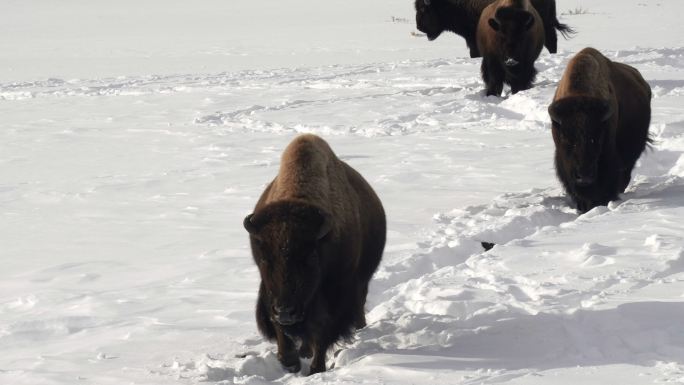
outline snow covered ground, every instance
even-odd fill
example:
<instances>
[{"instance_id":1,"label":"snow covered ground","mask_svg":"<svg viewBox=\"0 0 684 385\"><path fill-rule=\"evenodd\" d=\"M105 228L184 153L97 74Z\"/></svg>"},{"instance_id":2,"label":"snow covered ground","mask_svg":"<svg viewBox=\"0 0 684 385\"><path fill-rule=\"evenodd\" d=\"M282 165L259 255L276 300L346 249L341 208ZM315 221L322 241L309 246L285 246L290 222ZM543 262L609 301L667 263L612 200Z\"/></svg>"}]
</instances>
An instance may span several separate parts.
<instances>
[{"instance_id":1,"label":"snow covered ground","mask_svg":"<svg viewBox=\"0 0 684 385\"><path fill-rule=\"evenodd\" d=\"M580 31L572 41L559 41L559 55L542 54L536 88L505 98L483 97L478 60L469 60L463 39L448 34L431 43L415 35L411 1L308 0L241 2L210 0L191 4L179 1L4 0L0 6L0 269L0 384L262 384L274 382L289 384L637 384L684 383L684 32L681 0L557 0L562 20ZM372 283L368 301L368 326L328 357L333 370L310 377L284 373L274 355L275 346L260 339L252 318L259 276L250 258L242 220L277 170L281 150L300 132L316 132L372 183L388 211L389 237L383 263ZM589 44L641 70L654 89L652 127L656 146L643 156L622 199L578 217L555 179L552 162L553 146L546 109L568 58ZM479 241L497 242L496 248L484 253Z\"/></svg>"}]
</instances>

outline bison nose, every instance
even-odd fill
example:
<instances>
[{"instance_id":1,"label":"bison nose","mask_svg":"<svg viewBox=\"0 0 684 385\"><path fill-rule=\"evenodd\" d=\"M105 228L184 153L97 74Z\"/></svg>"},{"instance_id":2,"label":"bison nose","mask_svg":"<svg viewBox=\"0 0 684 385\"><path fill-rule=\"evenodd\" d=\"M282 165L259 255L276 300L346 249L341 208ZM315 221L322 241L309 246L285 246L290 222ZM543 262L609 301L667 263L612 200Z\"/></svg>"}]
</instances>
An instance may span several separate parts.
<instances>
[{"instance_id":1,"label":"bison nose","mask_svg":"<svg viewBox=\"0 0 684 385\"><path fill-rule=\"evenodd\" d=\"M519 64L519 62L513 58L511 57L507 57L504 62L505 65L509 67L515 66Z\"/></svg>"},{"instance_id":2,"label":"bison nose","mask_svg":"<svg viewBox=\"0 0 684 385\"><path fill-rule=\"evenodd\" d=\"M576 173L575 177L575 181L578 185L582 186L586 186L594 183L596 179L595 174L593 173Z\"/></svg>"},{"instance_id":3,"label":"bison nose","mask_svg":"<svg viewBox=\"0 0 684 385\"><path fill-rule=\"evenodd\" d=\"M282 325L291 325L301 321L304 318L299 314L297 312L295 307L287 306L273 306L273 317L276 322Z\"/></svg>"}]
</instances>

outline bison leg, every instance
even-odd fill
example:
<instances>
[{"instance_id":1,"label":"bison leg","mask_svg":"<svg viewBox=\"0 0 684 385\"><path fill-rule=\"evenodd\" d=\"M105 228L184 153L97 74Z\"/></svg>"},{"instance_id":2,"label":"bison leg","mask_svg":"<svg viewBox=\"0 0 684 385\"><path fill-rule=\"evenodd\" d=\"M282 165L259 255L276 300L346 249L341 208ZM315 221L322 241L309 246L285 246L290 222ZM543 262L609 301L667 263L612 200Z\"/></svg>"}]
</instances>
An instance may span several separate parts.
<instances>
[{"instance_id":1,"label":"bison leg","mask_svg":"<svg viewBox=\"0 0 684 385\"><path fill-rule=\"evenodd\" d=\"M358 290L357 297L357 302L355 312L354 326L357 330L363 328L367 325L365 317L365 305L368 289L368 283L358 282L356 286L357 286Z\"/></svg>"},{"instance_id":2,"label":"bison leg","mask_svg":"<svg viewBox=\"0 0 684 385\"><path fill-rule=\"evenodd\" d=\"M316 315L316 319L312 324L312 334L308 337L313 351L313 358L311 364L309 375L326 371L325 363L327 350L335 341L338 337L333 335L339 326L326 310L327 306L319 299L319 311Z\"/></svg>"},{"instance_id":3,"label":"bison leg","mask_svg":"<svg viewBox=\"0 0 684 385\"><path fill-rule=\"evenodd\" d=\"M496 58L489 56L484 56L482 62L481 68L482 76L486 86L486 95L488 96L492 95L496 96L500 96L503 90L505 74L502 64L497 61Z\"/></svg>"},{"instance_id":4,"label":"bison leg","mask_svg":"<svg viewBox=\"0 0 684 385\"><path fill-rule=\"evenodd\" d=\"M355 319L354 323L354 327L358 330L363 328L367 325L364 312L364 308L362 305L359 311L358 309L357 317Z\"/></svg>"},{"instance_id":5,"label":"bison leg","mask_svg":"<svg viewBox=\"0 0 684 385\"><path fill-rule=\"evenodd\" d=\"M476 41L473 39L466 41L467 45L469 49L469 53L471 58L477 58L481 57Z\"/></svg>"},{"instance_id":6,"label":"bison leg","mask_svg":"<svg viewBox=\"0 0 684 385\"><path fill-rule=\"evenodd\" d=\"M301 368L301 365L299 357L294 341L283 332L282 328L276 326L277 343L278 349L277 358L286 370L292 373L298 372Z\"/></svg>"},{"instance_id":7,"label":"bison leg","mask_svg":"<svg viewBox=\"0 0 684 385\"><path fill-rule=\"evenodd\" d=\"M313 359L311 363L311 366L309 375L312 375L316 373L323 372L326 370L325 362L326 358L326 354L328 349L331 344L327 339L323 340L319 340L314 344Z\"/></svg>"},{"instance_id":8,"label":"bison leg","mask_svg":"<svg viewBox=\"0 0 684 385\"><path fill-rule=\"evenodd\" d=\"M617 193L624 193L624 192L628 186L631 180L631 168L626 169L622 170L621 169L622 179Z\"/></svg>"},{"instance_id":9,"label":"bison leg","mask_svg":"<svg viewBox=\"0 0 684 385\"><path fill-rule=\"evenodd\" d=\"M532 88L533 83L536 76L537 72L533 65L528 66L520 64L517 69L516 73L512 76L507 76L507 80L511 87L511 93L515 94L520 91L525 90Z\"/></svg>"},{"instance_id":10,"label":"bison leg","mask_svg":"<svg viewBox=\"0 0 684 385\"><path fill-rule=\"evenodd\" d=\"M307 339L303 339L299 351L299 356L302 358L311 358L313 355L313 350L310 341Z\"/></svg>"},{"instance_id":11,"label":"bison leg","mask_svg":"<svg viewBox=\"0 0 684 385\"><path fill-rule=\"evenodd\" d=\"M587 202L581 201L577 201L576 204L577 204L577 208L580 213L585 213L587 212L589 208L589 204Z\"/></svg>"},{"instance_id":12,"label":"bison leg","mask_svg":"<svg viewBox=\"0 0 684 385\"><path fill-rule=\"evenodd\" d=\"M266 339L271 341L276 338L276 332L267 309L268 309L266 303L268 302L264 296L263 282L260 286L258 296L256 310L256 317L257 325L258 329L261 333Z\"/></svg>"}]
</instances>

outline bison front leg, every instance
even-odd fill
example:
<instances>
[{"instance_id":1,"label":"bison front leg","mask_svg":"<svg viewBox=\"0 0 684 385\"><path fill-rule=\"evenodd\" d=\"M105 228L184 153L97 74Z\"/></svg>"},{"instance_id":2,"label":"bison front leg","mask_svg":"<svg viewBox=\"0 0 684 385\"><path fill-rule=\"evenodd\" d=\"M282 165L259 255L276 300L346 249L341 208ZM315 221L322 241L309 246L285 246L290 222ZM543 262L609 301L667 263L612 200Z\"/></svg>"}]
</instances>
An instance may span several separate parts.
<instances>
[{"instance_id":1,"label":"bison front leg","mask_svg":"<svg viewBox=\"0 0 684 385\"><path fill-rule=\"evenodd\" d=\"M299 356L302 358L311 358L313 355L313 348L311 343L308 338L304 338L301 345L299 349Z\"/></svg>"},{"instance_id":2,"label":"bison front leg","mask_svg":"<svg viewBox=\"0 0 684 385\"><path fill-rule=\"evenodd\" d=\"M309 375L326 371L326 355L328 348L335 342L336 337L331 334L334 330L338 330L339 326L327 310L327 306L323 300L319 298L317 309L320 309L312 323L311 334L304 339L309 341L312 349L313 357L311 364Z\"/></svg>"},{"instance_id":3,"label":"bison front leg","mask_svg":"<svg viewBox=\"0 0 684 385\"><path fill-rule=\"evenodd\" d=\"M355 312L354 323L354 327L358 330L363 328L367 325L365 315L365 305L368 289L368 282L359 282L356 284L357 292L356 306Z\"/></svg>"},{"instance_id":4,"label":"bison front leg","mask_svg":"<svg viewBox=\"0 0 684 385\"><path fill-rule=\"evenodd\" d=\"M276 327L276 332L278 352L277 355L279 361L286 370L292 373L300 371L301 365L298 353L294 341L284 333L281 327Z\"/></svg>"},{"instance_id":5,"label":"bison front leg","mask_svg":"<svg viewBox=\"0 0 684 385\"><path fill-rule=\"evenodd\" d=\"M466 41L467 45L469 49L470 58L477 58L481 57L480 51L479 51L476 40L475 39L471 39Z\"/></svg>"},{"instance_id":6,"label":"bison front leg","mask_svg":"<svg viewBox=\"0 0 684 385\"><path fill-rule=\"evenodd\" d=\"M496 96L500 96L503 90L505 74L502 64L494 57L490 56L484 56L482 62L481 67L482 77L485 83L487 96L493 95Z\"/></svg>"},{"instance_id":7,"label":"bison front leg","mask_svg":"<svg viewBox=\"0 0 684 385\"><path fill-rule=\"evenodd\" d=\"M537 72L533 64L531 65L522 63L515 67L515 72L511 74L507 80L511 87L511 93L515 94L520 91L526 90L532 88L534 80L536 76Z\"/></svg>"},{"instance_id":8,"label":"bison front leg","mask_svg":"<svg viewBox=\"0 0 684 385\"><path fill-rule=\"evenodd\" d=\"M313 351L313 359L311 363L311 366L309 375L312 375L316 373L324 372L326 369L326 357L327 351L331 344L331 342L327 339L322 339L315 341Z\"/></svg>"}]
</instances>

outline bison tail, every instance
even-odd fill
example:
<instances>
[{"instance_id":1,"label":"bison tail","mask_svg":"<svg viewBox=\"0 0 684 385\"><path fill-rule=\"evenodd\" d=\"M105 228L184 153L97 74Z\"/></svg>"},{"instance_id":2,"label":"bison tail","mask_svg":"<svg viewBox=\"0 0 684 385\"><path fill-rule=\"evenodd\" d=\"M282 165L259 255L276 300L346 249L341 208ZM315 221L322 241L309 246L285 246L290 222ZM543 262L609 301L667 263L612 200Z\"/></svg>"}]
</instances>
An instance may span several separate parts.
<instances>
[{"instance_id":1,"label":"bison tail","mask_svg":"<svg viewBox=\"0 0 684 385\"><path fill-rule=\"evenodd\" d=\"M651 135L651 133L648 133L646 140L646 149L650 151L651 150L653 149L653 146L657 144L657 142Z\"/></svg>"},{"instance_id":2,"label":"bison tail","mask_svg":"<svg viewBox=\"0 0 684 385\"><path fill-rule=\"evenodd\" d=\"M572 35L576 34L576 31L571 27L566 24L560 23L557 19L554 24L554 26L562 35L565 39L568 39L572 37Z\"/></svg>"}]
</instances>

